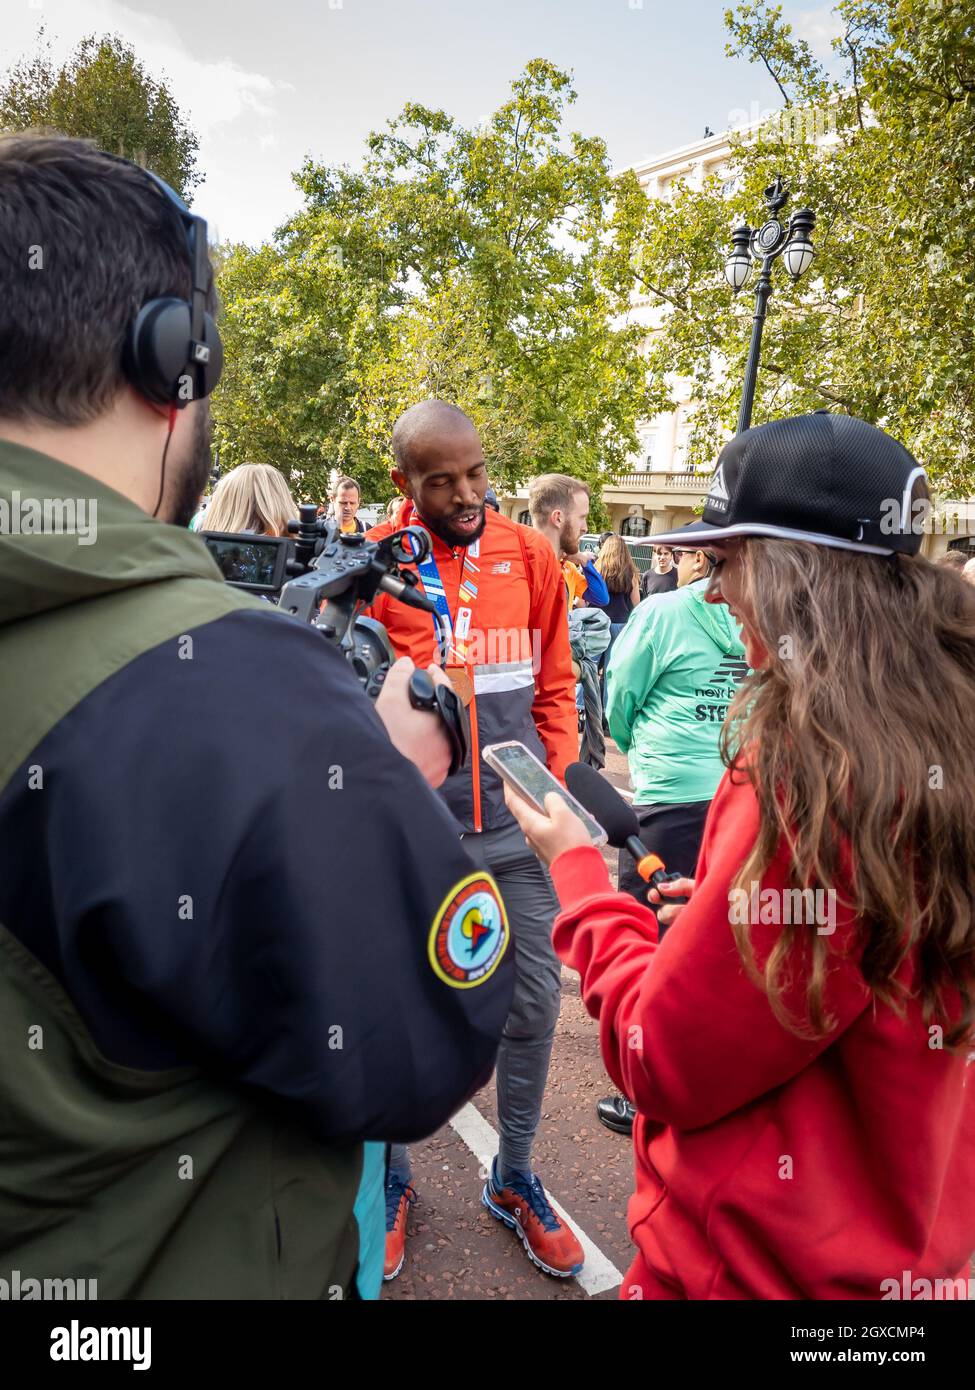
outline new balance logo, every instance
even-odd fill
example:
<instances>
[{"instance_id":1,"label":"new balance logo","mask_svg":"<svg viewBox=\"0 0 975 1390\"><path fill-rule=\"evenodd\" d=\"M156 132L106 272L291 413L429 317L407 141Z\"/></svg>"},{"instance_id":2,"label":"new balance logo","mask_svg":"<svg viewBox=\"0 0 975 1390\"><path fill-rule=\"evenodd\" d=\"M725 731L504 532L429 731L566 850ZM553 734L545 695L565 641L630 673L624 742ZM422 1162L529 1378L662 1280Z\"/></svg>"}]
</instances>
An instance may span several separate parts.
<instances>
[{"instance_id":1,"label":"new balance logo","mask_svg":"<svg viewBox=\"0 0 975 1390\"><path fill-rule=\"evenodd\" d=\"M695 695L700 698L723 701L720 705L697 706L696 718L723 721L727 713L727 705L734 697L736 688L748 672L747 662L740 658L726 656L715 670L707 685L695 689Z\"/></svg>"},{"instance_id":2,"label":"new balance logo","mask_svg":"<svg viewBox=\"0 0 975 1390\"><path fill-rule=\"evenodd\" d=\"M712 682L717 683L724 681L731 681L736 684L741 682L749 671L748 662L740 658L728 657L723 660L716 669L712 677Z\"/></svg>"}]
</instances>

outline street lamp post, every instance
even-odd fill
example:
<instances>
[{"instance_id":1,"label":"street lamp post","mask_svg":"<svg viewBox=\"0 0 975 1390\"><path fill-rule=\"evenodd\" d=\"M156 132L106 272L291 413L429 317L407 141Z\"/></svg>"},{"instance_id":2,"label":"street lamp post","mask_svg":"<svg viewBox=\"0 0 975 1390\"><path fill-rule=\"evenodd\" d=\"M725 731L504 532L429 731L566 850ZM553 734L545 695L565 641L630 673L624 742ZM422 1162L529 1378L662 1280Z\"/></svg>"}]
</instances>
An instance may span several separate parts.
<instances>
[{"instance_id":1,"label":"street lamp post","mask_svg":"<svg viewBox=\"0 0 975 1390\"><path fill-rule=\"evenodd\" d=\"M769 216L755 232L745 224L736 227L732 234L732 248L725 262L725 275L735 294L742 289L749 277L754 260L762 264L755 292L755 309L743 391L736 434L743 432L750 424L761 350L761 343L768 299L772 291L772 265L781 254L794 283L807 271L815 253L810 236L815 223L815 215L809 208L801 208L792 213L787 229L778 215L789 198L789 190L784 188L781 176L776 176L775 182L764 191Z\"/></svg>"}]
</instances>

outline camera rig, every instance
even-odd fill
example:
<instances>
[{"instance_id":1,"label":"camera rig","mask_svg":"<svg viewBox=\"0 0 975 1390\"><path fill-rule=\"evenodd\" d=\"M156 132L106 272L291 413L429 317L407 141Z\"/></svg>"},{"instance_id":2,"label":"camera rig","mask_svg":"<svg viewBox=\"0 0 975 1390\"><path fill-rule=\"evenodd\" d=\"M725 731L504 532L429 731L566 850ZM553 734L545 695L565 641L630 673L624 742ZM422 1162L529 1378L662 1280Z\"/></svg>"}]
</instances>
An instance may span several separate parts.
<instances>
[{"instance_id":1,"label":"camera rig","mask_svg":"<svg viewBox=\"0 0 975 1390\"><path fill-rule=\"evenodd\" d=\"M278 607L304 622L313 624L342 651L367 689L378 671L396 658L383 625L360 614L382 590L404 603L435 615L436 608L420 588L415 574L399 567L427 558L430 540L423 529L410 526L379 541L368 541L363 533L341 533L333 522L317 517L313 503L299 507L299 521L289 523L289 531L295 535L295 555L288 572L298 574L283 585Z\"/></svg>"},{"instance_id":2,"label":"camera rig","mask_svg":"<svg viewBox=\"0 0 975 1390\"><path fill-rule=\"evenodd\" d=\"M369 698L377 698L396 655L383 625L361 613L381 592L437 618L436 607L420 588L416 573L400 567L422 561L429 555L430 539L421 527L408 527L374 542L361 533L341 533L333 520L318 517L314 503L299 506L299 520L288 523L293 543L274 539L271 544L294 546L285 568L286 578L277 597L278 608L300 621L314 626L345 656ZM454 775L466 762L470 735L464 708L452 686L434 683L427 671L417 668L410 677L409 696L412 706L437 712L445 729L453 752L449 775ZM270 539L244 535L235 539L252 547L269 543ZM441 636L441 662L445 655Z\"/></svg>"}]
</instances>

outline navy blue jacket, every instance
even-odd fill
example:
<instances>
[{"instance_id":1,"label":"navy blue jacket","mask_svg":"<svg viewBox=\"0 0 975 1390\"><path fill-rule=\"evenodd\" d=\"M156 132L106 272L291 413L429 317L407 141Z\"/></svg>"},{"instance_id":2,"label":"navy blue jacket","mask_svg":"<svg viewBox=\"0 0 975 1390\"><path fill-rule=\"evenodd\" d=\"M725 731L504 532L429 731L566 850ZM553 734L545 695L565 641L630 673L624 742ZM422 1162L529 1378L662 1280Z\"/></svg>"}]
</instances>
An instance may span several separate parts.
<instances>
[{"instance_id":1,"label":"navy blue jacket","mask_svg":"<svg viewBox=\"0 0 975 1390\"><path fill-rule=\"evenodd\" d=\"M483 895L492 893L462 847L452 817L412 765L398 753L343 658L316 632L274 611L244 610L192 629L193 659L180 659L181 637L153 647L103 681L51 729L0 794L0 921L62 983L106 1058L148 1071L197 1063L288 1108L316 1136L329 1141L414 1140L437 1129L489 1076L511 998L513 951ZM44 790L31 789L29 767L43 768ZM478 965L496 966L478 982Z\"/></svg>"}]
</instances>

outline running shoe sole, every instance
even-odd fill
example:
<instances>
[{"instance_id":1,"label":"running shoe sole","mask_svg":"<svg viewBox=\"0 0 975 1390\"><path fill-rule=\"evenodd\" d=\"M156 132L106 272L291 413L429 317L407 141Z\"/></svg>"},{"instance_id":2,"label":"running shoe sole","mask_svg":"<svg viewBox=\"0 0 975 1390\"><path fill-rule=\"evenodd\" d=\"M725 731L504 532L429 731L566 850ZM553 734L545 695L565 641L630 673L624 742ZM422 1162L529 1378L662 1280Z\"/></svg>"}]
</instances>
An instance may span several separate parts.
<instances>
[{"instance_id":1,"label":"running shoe sole","mask_svg":"<svg viewBox=\"0 0 975 1390\"><path fill-rule=\"evenodd\" d=\"M519 1221L501 1208L495 1205L491 1199L486 1185L482 1193L481 1201L494 1217L511 1229L515 1230L521 1241L530 1260L539 1268L553 1277L564 1278L575 1277L582 1269L584 1265L578 1264L568 1271L554 1269L541 1261L531 1248L524 1231Z\"/></svg>"},{"instance_id":2,"label":"running shoe sole","mask_svg":"<svg viewBox=\"0 0 975 1390\"><path fill-rule=\"evenodd\" d=\"M383 1282L388 1282L396 1278L401 1271L405 1262L405 1249L400 1261L395 1270L388 1274L384 1273L383 1278Z\"/></svg>"}]
</instances>

